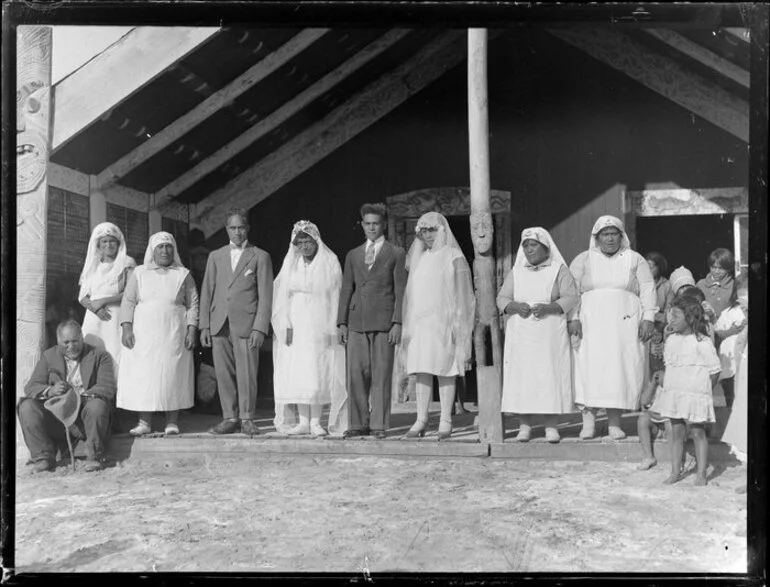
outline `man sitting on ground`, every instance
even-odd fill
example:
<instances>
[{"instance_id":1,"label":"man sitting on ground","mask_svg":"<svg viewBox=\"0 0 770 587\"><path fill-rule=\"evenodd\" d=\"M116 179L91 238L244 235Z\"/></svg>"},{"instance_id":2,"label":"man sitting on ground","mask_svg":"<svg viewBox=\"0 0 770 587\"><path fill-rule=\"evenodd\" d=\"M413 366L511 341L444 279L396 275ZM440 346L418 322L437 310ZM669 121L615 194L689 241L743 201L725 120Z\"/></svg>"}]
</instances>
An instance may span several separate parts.
<instances>
[{"instance_id":1,"label":"man sitting on ground","mask_svg":"<svg viewBox=\"0 0 770 587\"><path fill-rule=\"evenodd\" d=\"M68 432L77 439L83 439L87 460L83 469L88 472L103 468L102 460L109 438L112 407L116 393L116 385L112 360L109 354L84 342L80 325L75 320L66 320L58 325L56 332L58 344L44 352L25 387L25 396L19 402L17 411L25 442L30 452L32 471L37 472L54 470L57 446L56 442L66 439L64 426L46 406L47 400L73 392L77 394L78 416Z\"/></svg>"}]
</instances>

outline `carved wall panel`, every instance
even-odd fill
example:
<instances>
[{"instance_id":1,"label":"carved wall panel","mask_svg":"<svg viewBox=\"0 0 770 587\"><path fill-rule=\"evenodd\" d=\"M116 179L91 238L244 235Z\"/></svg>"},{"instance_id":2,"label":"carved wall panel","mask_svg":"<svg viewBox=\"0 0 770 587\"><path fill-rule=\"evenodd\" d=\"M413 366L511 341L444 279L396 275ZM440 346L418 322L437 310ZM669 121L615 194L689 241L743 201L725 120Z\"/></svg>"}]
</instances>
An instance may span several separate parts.
<instances>
[{"instance_id":1,"label":"carved wall panel","mask_svg":"<svg viewBox=\"0 0 770 587\"><path fill-rule=\"evenodd\" d=\"M16 323L17 331L17 370L16 381L17 395L23 394L23 388L40 356L44 330L45 308L47 183L46 176L50 142L49 137L51 66L51 31L50 27L20 26L17 30L17 190L17 275L16 279L17 305Z\"/></svg>"}]
</instances>

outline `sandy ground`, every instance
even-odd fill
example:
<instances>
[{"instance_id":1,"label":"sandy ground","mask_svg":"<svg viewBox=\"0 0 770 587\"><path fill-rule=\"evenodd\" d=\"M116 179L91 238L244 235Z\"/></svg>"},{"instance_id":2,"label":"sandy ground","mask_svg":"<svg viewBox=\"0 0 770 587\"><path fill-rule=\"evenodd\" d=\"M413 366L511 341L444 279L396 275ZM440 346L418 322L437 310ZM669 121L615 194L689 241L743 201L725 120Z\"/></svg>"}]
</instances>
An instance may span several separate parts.
<instances>
[{"instance_id":1,"label":"sandy ground","mask_svg":"<svg viewBox=\"0 0 770 587\"><path fill-rule=\"evenodd\" d=\"M731 466L719 472L705 488L694 487L692 474L673 487L660 484L668 472L663 464L647 472L636 471L635 463L511 460L488 458L417 458L246 454L234 457L204 455L125 461L98 473L87 474L61 466L55 472L31 475L21 467L17 479L16 524L16 572L165 572L184 571L263 572L267 571L390 572L746 572L746 496L735 491L746 482L746 466Z\"/></svg>"}]
</instances>

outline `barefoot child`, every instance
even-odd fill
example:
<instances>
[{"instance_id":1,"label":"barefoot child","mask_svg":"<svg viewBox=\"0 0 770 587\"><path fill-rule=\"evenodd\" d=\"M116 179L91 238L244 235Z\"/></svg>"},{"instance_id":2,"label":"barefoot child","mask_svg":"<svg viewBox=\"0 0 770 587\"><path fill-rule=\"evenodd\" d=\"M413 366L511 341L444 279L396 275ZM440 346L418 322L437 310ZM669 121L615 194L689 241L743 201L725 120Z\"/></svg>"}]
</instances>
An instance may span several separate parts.
<instances>
[{"instance_id":1,"label":"barefoot child","mask_svg":"<svg viewBox=\"0 0 770 587\"><path fill-rule=\"evenodd\" d=\"M641 406L642 410L637 421L637 427L638 435L644 456L641 462L637 467L638 470L647 470L655 466L657 462L653 452L653 442L664 429L670 428L669 422L658 413L650 409L664 382L664 371L660 370L655 372L643 392L641 398Z\"/></svg>"},{"instance_id":2,"label":"barefoot child","mask_svg":"<svg viewBox=\"0 0 770 587\"><path fill-rule=\"evenodd\" d=\"M669 328L672 333L666 341L664 355L666 369L663 387L650 408L671 421L670 449L672 473L663 483L670 484L677 482L681 476L686 426L688 422L694 442L697 467L695 485L701 486L707 484L706 474L708 462L708 443L704 428L706 424L716 422L712 396L712 391L721 370L721 364L708 334L702 305L689 295L676 298L669 316Z\"/></svg>"}]
</instances>

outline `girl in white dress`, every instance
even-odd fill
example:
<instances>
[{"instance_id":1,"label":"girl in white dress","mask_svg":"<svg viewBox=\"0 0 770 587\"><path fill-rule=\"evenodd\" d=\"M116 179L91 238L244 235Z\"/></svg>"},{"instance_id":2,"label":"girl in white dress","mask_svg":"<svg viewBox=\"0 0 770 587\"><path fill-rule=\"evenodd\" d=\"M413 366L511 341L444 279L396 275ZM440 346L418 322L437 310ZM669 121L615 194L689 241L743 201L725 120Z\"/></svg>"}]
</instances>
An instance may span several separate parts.
<instances>
[{"instance_id":1,"label":"girl in white dress","mask_svg":"<svg viewBox=\"0 0 770 587\"><path fill-rule=\"evenodd\" d=\"M134 259L127 255L125 238L119 228L113 223L105 222L95 226L90 237L86 259L79 281L80 287L78 298L80 303L87 311L82 324L82 329L85 342L107 351L112 356L116 379L117 378L121 351L119 312L124 290L131 273L136 266Z\"/></svg>"},{"instance_id":2,"label":"girl in white dress","mask_svg":"<svg viewBox=\"0 0 770 587\"><path fill-rule=\"evenodd\" d=\"M694 442L697 465L695 485L707 485L706 473L708 462L708 443L704 425L716 422L712 394L712 390L717 381L721 367L716 351L707 333L702 305L695 299L685 295L675 298L669 317L668 329L672 332L665 342L664 359L666 368L662 386L650 409L671 421L671 434L670 443L672 472L664 482L669 485L680 480L686 428L688 424ZM641 403L646 404L650 401L645 393Z\"/></svg>"},{"instance_id":3,"label":"girl in white dress","mask_svg":"<svg viewBox=\"0 0 770 587\"><path fill-rule=\"evenodd\" d=\"M546 440L553 443L561 441L557 427L558 415L574 411L571 375L571 355L566 316L577 305L578 293L574 280L558 249L547 231L540 227L524 229L514 264L497 297L498 310L511 316L506 323L501 411L519 414L520 426L516 441L529 442L533 415L544 414Z\"/></svg>"},{"instance_id":4,"label":"girl in white dress","mask_svg":"<svg viewBox=\"0 0 770 587\"><path fill-rule=\"evenodd\" d=\"M194 402L193 358L199 307L198 294L191 273L182 265L173 236L166 232L159 232L151 236L144 258L144 264L136 269L129 280L121 306L120 317L123 347L117 395L117 408L140 412L138 425L129 432L136 437L151 432L151 412L166 411L165 435L179 434L177 422L178 410L192 407Z\"/></svg>"},{"instance_id":5,"label":"girl in white dress","mask_svg":"<svg viewBox=\"0 0 770 587\"><path fill-rule=\"evenodd\" d=\"M592 438L595 433L595 409L605 408L607 412L610 438L616 440L626 437L621 426L621 411L638 409L640 395L648 377L647 365L648 353L646 344L654 332L654 320L657 310L655 283L647 261L630 248L630 243L620 220L612 216L602 216L595 222L589 242L589 250L576 256L570 267L581 294L578 310L568 326L569 333L581 340L575 352L575 402L581 409L583 416L583 426L580 432L580 439Z\"/></svg>"},{"instance_id":6,"label":"girl in white dress","mask_svg":"<svg viewBox=\"0 0 770 587\"><path fill-rule=\"evenodd\" d=\"M737 338L747 325L747 320L738 298L738 283L733 281L734 288L730 297L730 305L722 311L714 325L714 332L719 342L718 351L722 365L722 370L720 374L720 380L728 409L732 407L734 396L734 379L736 371L737 356L735 352Z\"/></svg>"},{"instance_id":7,"label":"girl in white dress","mask_svg":"<svg viewBox=\"0 0 770 587\"><path fill-rule=\"evenodd\" d=\"M336 312L342 280L342 271L338 258L323 242L316 224L303 220L294 224L288 251L274 284L272 320L274 335L273 353L274 369L275 428L278 432L290 435L310 434L317 438L328 434L320 423L323 404L331 404L328 427L331 434L340 435L347 429L347 404L345 362L345 347L337 343ZM299 419L297 424L293 406L297 408Z\"/></svg>"},{"instance_id":8,"label":"girl in white dress","mask_svg":"<svg viewBox=\"0 0 770 587\"><path fill-rule=\"evenodd\" d=\"M423 436L427 425L429 406L432 393L432 379L434 375L438 377L441 411L438 440L449 438L452 430L451 413L455 392L455 378L470 368L472 336L475 314L475 300L470 269L445 217L434 211L421 216L416 225L416 237L407 255L406 266L409 272L403 304L403 328L401 346L407 373L414 376L417 405L417 420L405 436L410 437Z\"/></svg>"}]
</instances>

